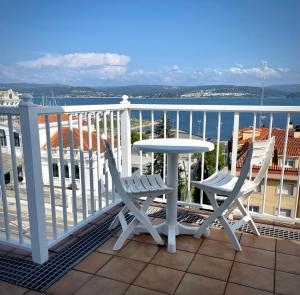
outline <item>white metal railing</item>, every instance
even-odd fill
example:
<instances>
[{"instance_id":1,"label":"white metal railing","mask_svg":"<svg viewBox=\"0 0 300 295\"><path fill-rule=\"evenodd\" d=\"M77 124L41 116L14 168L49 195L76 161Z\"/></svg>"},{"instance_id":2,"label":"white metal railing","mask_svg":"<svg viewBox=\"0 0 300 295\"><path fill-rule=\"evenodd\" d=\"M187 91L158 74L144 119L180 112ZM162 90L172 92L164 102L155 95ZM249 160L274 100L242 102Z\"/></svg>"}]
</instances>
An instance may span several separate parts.
<instances>
[{"instance_id":1,"label":"white metal railing","mask_svg":"<svg viewBox=\"0 0 300 295\"><path fill-rule=\"evenodd\" d=\"M0 242L11 244L21 248L31 249L34 261L40 263L48 260L48 249L119 202L103 153L103 148L100 138L102 133L111 138L110 142L115 152L117 166L122 176L131 176L132 164L131 135L131 118L136 117L138 124L139 139L144 133L143 119L151 121L149 133L151 138L155 138L155 124L157 117L162 117L163 137L167 138L167 120L171 113L174 119L173 125L175 129L174 136L180 137L181 117L185 114L187 136L191 138L195 133L195 119L202 123L202 130L198 132L201 138L207 139L210 130L215 129L216 158L214 164L215 170L219 170L219 149L223 130L221 121L230 116L232 120L232 130L231 173L235 176L238 151L239 133L241 118L244 114L252 114L252 140L254 140L257 128L257 114L262 112L269 115L269 138L275 126L274 119L279 113L286 116L285 138L283 152L283 164L286 159L287 147L289 143L289 122L292 115L300 119L300 107L276 106L243 106L130 104L126 95L120 104L102 105L38 107L31 102L32 97L23 95L20 107L0 107L0 117L8 138L7 148L0 146L0 183L1 187L0 218ZM271 202L267 192L267 186L270 182L270 177L266 175L260 199L261 208L258 216L300 222L297 214L299 191L299 168L295 182L296 188L292 203L292 216L286 218L279 215L287 199L283 192L283 186L285 179L285 167L281 168L279 194L275 197L274 209L271 213L266 206ZM191 174L192 155L187 155L185 163L187 184L186 199L178 201L178 205L191 206L207 209L209 205L205 204L202 191L198 202L192 199ZM12 191L5 182L6 166L12 175L13 189ZM14 132L20 128L21 148L14 145ZM145 154L138 153L140 174L144 171L143 161ZM205 152L201 156L200 179L204 178L204 168ZM154 153L150 153L149 170L154 173ZM18 176L21 161L25 181L19 183ZM163 178L167 178L166 157L163 156ZM254 203L252 196L245 205L249 208ZM213 123L209 119L212 114L216 115ZM6 149L9 157L5 156ZM42 123L38 121L42 117ZM164 195L161 201L165 201Z\"/></svg>"}]
</instances>

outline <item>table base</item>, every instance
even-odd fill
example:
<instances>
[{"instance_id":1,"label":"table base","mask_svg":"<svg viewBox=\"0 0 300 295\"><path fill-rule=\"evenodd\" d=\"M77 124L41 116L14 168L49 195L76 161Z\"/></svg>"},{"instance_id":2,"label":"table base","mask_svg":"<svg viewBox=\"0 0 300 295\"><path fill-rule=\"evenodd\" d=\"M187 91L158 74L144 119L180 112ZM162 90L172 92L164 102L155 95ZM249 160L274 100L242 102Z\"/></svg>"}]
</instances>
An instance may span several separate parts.
<instances>
[{"instance_id":1,"label":"table base","mask_svg":"<svg viewBox=\"0 0 300 295\"><path fill-rule=\"evenodd\" d=\"M194 235L198 229L198 227L193 227L184 225L178 222L174 224L167 224L167 222L163 222L154 226L155 228L158 232L160 234L166 235L168 239L168 244L167 248L168 252L172 252L172 253L176 252L176 236L179 235ZM134 232L134 234L147 233L149 232L142 227L137 227Z\"/></svg>"}]
</instances>

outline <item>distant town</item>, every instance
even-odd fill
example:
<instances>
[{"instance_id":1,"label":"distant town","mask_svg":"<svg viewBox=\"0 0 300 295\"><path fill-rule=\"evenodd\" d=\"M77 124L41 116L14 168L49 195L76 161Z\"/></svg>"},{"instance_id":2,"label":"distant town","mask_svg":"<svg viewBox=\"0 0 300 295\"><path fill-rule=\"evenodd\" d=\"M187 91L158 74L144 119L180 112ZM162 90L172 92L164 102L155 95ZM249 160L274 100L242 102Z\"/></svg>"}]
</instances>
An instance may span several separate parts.
<instances>
[{"instance_id":1,"label":"distant town","mask_svg":"<svg viewBox=\"0 0 300 295\"><path fill-rule=\"evenodd\" d=\"M90 87L74 86L55 84L38 84L16 83L0 83L0 90L5 90L12 89L20 93L31 93L34 97L57 98L99 98L120 97L125 94L133 98L186 98L209 97L261 97L261 87L247 86L223 85L193 86L175 86L153 85L142 85L107 87ZM291 85L278 85L265 87L265 97L300 97L300 84L295 84Z\"/></svg>"}]
</instances>

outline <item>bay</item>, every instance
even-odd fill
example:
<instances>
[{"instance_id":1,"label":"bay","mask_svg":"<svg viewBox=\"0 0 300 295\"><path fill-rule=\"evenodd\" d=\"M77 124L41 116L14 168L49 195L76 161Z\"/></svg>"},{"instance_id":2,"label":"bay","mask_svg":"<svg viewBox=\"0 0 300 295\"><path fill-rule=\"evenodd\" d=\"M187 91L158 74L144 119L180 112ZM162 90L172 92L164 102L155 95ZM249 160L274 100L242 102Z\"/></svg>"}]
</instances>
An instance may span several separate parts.
<instances>
[{"instance_id":1,"label":"bay","mask_svg":"<svg viewBox=\"0 0 300 295\"><path fill-rule=\"evenodd\" d=\"M192 98L188 99L176 98L133 98L129 101L134 104L160 104L164 105L168 104L187 105L191 104L196 105L260 105L261 101L260 98L246 97L212 97L208 98ZM68 105L87 105L110 104L121 103L121 98L56 98L56 104L61 106ZM227 140L231 138L233 123L233 113L229 112L225 112L221 114L221 140ZM264 98L263 105L276 106L300 106L300 98ZM209 112L206 116L206 138L213 139L217 137L217 112ZM193 134L202 136L203 132L203 112L193 112L193 126L192 130ZM273 113L273 127L278 128L285 128L287 119L287 114ZM253 113L240 113L239 128L249 127L253 125ZM189 132L189 112L180 112L180 120L179 128L184 131ZM300 113L291 113L291 122L295 125L300 124ZM176 126L176 112L167 112L167 116L174 127ZM262 125L267 126L269 125L269 113L263 114ZM143 111L142 113L143 119L150 119L151 115L150 111ZM155 112L154 116L156 120L162 118L163 114L162 112ZM37 104L41 104L43 99L35 97L34 102ZM138 118L138 111L132 111L132 118ZM258 113L257 116L257 125L258 127L260 113ZM46 103L50 104L52 100L48 99Z\"/></svg>"}]
</instances>

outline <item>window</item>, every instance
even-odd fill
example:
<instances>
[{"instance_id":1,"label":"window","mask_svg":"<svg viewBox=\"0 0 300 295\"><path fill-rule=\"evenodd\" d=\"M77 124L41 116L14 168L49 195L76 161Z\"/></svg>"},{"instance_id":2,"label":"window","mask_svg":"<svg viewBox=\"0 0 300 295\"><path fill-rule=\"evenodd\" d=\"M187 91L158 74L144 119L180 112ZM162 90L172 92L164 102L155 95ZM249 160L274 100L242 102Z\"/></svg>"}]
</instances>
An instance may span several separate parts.
<instances>
[{"instance_id":1,"label":"window","mask_svg":"<svg viewBox=\"0 0 300 295\"><path fill-rule=\"evenodd\" d=\"M259 212L259 206L251 205L249 205L249 210L247 211L252 212L260 213Z\"/></svg>"},{"instance_id":2,"label":"window","mask_svg":"<svg viewBox=\"0 0 300 295\"><path fill-rule=\"evenodd\" d=\"M291 209L289 209L281 208L280 211L280 216L291 217ZM279 214L278 213L278 209L276 207L275 211L275 215Z\"/></svg>"},{"instance_id":3,"label":"window","mask_svg":"<svg viewBox=\"0 0 300 295\"><path fill-rule=\"evenodd\" d=\"M2 129L0 129L0 142L1 146L7 146L6 135L4 130Z\"/></svg>"},{"instance_id":4,"label":"window","mask_svg":"<svg viewBox=\"0 0 300 295\"><path fill-rule=\"evenodd\" d=\"M285 162L285 167L295 167L295 160L290 159L286 159Z\"/></svg>"},{"instance_id":5,"label":"window","mask_svg":"<svg viewBox=\"0 0 300 295\"><path fill-rule=\"evenodd\" d=\"M15 147L20 147L20 140L19 133L15 132L14 133L14 143Z\"/></svg>"},{"instance_id":6,"label":"window","mask_svg":"<svg viewBox=\"0 0 300 295\"><path fill-rule=\"evenodd\" d=\"M64 165L64 168L65 178L69 178L69 169L68 165Z\"/></svg>"},{"instance_id":7,"label":"window","mask_svg":"<svg viewBox=\"0 0 300 295\"><path fill-rule=\"evenodd\" d=\"M290 195L292 196L294 192L294 184L290 183L283 183L282 188L282 194L285 195ZM280 194L280 184L278 184L276 188L276 194Z\"/></svg>"},{"instance_id":8,"label":"window","mask_svg":"<svg viewBox=\"0 0 300 295\"><path fill-rule=\"evenodd\" d=\"M80 179L80 177L79 166L77 165L75 165L75 179Z\"/></svg>"},{"instance_id":9,"label":"window","mask_svg":"<svg viewBox=\"0 0 300 295\"><path fill-rule=\"evenodd\" d=\"M53 177L59 177L59 173L58 164L57 163L53 163Z\"/></svg>"},{"instance_id":10,"label":"window","mask_svg":"<svg viewBox=\"0 0 300 295\"><path fill-rule=\"evenodd\" d=\"M5 174L4 175L5 184L11 183L10 182L10 173L9 172Z\"/></svg>"}]
</instances>

